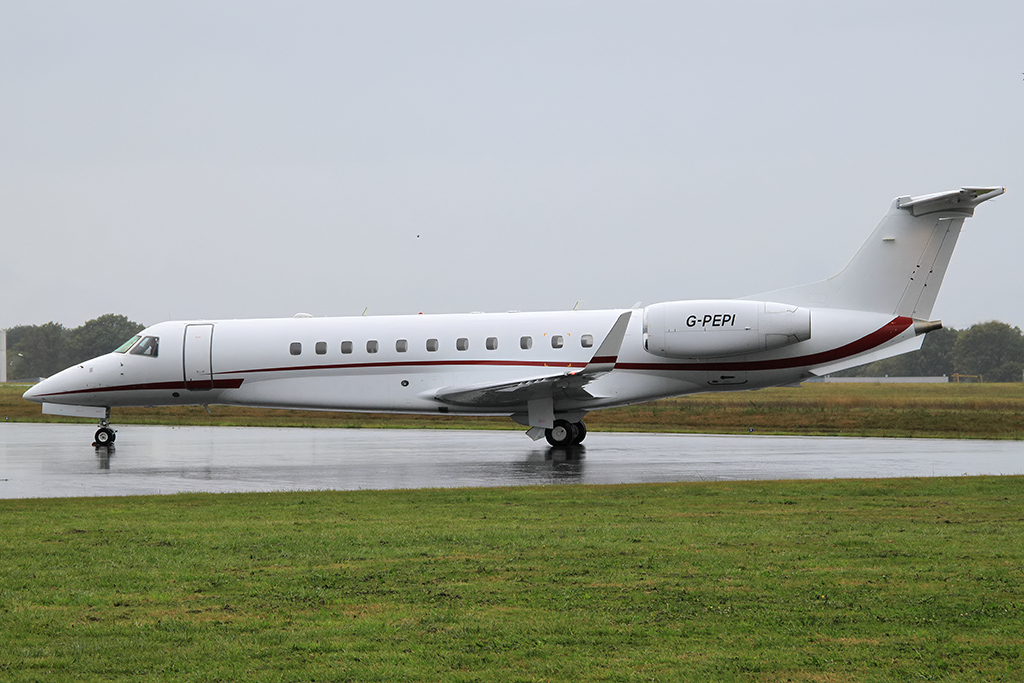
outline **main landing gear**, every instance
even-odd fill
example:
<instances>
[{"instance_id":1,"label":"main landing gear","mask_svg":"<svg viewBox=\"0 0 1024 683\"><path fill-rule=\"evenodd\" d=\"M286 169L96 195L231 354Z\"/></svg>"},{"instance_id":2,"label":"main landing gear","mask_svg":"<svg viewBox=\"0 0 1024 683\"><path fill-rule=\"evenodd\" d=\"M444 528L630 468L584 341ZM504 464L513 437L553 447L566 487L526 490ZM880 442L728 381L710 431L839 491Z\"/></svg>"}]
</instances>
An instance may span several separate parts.
<instances>
[{"instance_id":1,"label":"main landing gear","mask_svg":"<svg viewBox=\"0 0 1024 683\"><path fill-rule=\"evenodd\" d=\"M96 432L94 438L94 446L98 448L103 447L112 448L116 437L116 432L109 425L109 419L102 419L99 424L99 428Z\"/></svg>"},{"instance_id":2,"label":"main landing gear","mask_svg":"<svg viewBox=\"0 0 1024 683\"><path fill-rule=\"evenodd\" d=\"M587 429L583 422L579 422L571 423L565 420L557 419L554 423L552 428L545 430L545 437L549 444L554 447L566 447L580 444L584 439L587 433Z\"/></svg>"}]
</instances>

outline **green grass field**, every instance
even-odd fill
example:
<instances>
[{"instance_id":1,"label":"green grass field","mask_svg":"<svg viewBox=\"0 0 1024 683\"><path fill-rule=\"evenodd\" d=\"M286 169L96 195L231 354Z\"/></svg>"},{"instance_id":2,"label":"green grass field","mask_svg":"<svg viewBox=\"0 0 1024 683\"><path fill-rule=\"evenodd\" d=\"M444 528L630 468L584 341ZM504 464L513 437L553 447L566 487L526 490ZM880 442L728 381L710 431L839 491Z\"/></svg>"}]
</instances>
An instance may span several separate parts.
<instances>
[{"instance_id":1,"label":"green grass field","mask_svg":"<svg viewBox=\"0 0 1024 683\"><path fill-rule=\"evenodd\" d=\"M695 395L629 407L591 412L585 420L592 431L629 431L699 433L747 433L821 435L1024 439L1024 383L982 384L817 384L793 388L778 388L755 391ZM165 424L358 428L363 427L521 429L508 418L466 418L447 416L389 415L269 410L213 406L209 415L202 407L114 409L113 422L124 424ZM66 419L41 416L40 406L20 399L25 387L0 385L0 414L10 421L70 421Z\"/></svg>"},{"instance_id":2,"label":"green grass field","mask_svg":"<svg viewBox=\"0 0 1024 683\"><path fill-rule=\"evenodd\" d=\"M139 498L0 501L0 678L9 681L221 681L909 681L1019 681L1024 670L1024 522L1020 476L865 481L702 483L649 485L167 496Z\"/></svg>"},{"instance_id":3,"label":"green grass field","mask_svg":"<svg viewBox=\"0 0 1024 683\"><path fill-rule=\"evenodd\" d=\"M92 499L0 500L0 680L201 681L565 681L1018 681L1024 675L1024 476L857 481L733 482L647 485L165 496ZM600 430L1021 438L1024 385L829 385L689 397L589 415L588 426ZM262 411L214 407L212 416L201 409L115 410L116 422L361 427L516 428L505 420ZM21 387L2 387L0 412L7 420L40 421L39 407L20 400Z\"/></svg>"}]
</instances>

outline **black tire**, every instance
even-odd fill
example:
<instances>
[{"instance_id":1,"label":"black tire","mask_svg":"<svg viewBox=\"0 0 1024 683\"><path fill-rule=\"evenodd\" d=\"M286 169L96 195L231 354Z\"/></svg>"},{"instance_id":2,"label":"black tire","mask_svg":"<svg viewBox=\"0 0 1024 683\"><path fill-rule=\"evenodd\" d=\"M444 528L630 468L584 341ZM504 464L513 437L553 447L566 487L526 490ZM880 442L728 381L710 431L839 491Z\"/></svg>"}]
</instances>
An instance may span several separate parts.
<instances>
[{"instance_id":1,"label":"black tire","mask_svg":"<svg viewBox=\"0 0 1024 683\"><path fill-rule=\"evenodd\" d=\"M95 435L95 445L100 446L109 446L113 444L116 438L115 432L111 429L107 428L100 428Z\"/></svg>"},{"instance_id":2,"label":"black tire","mask_svg":"<svg viewBox=\"0 0 1024 683\"><path fill-rule=\"evenodd\" d=\"M573 424L577 431L577 435L573 442L574 445L578 445L582 443L585 438L587 434L587 428L583 422L577 422Z\"/></svg>"},{"instance_id":3,"label":"black tire","mask_svg":"<svg viewBox=\"0 0 1024 683\"><path fill-rule=\"evenodd\" d=\"M565 420L555 420L553 427L545 431L545 437L550 445L554 447L566 447L575 443L578 436L578 429L575 425Z\"/></svg>"}]
</instances>

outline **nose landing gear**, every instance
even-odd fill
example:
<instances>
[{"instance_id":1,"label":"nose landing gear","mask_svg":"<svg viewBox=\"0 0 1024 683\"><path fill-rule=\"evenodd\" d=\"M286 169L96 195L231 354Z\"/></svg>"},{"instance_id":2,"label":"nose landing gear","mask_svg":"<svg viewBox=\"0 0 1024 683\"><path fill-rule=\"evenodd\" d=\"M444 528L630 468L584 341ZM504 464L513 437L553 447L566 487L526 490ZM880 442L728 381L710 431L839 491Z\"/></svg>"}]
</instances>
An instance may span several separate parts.
<instances>
[{"instance_id":1,"label":"nose landing gear","mask_svg":"<svg viewBox=\"0 0 1024 683\"><path fill-rule=\"evenodd\" d=\"M94 446L98 448L103 447L112 448L116 437L116 432L109 425L109 420L105 418L99 422L99 428L96 432L94 438Z\"/></svg>"}]
</instances>

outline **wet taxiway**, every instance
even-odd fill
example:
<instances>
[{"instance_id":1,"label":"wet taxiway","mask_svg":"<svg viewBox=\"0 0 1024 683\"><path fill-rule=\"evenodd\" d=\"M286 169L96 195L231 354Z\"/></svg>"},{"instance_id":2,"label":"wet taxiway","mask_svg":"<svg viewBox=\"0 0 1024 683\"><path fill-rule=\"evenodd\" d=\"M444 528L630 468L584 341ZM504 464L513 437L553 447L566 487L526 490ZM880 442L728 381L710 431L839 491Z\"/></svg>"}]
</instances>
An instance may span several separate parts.
<instances>
[{"instance_id":1,"label":"wet taxiway","mask_svg":"<svg viewBox=\"0 0 1024 683\"><path fill-rule=\"evenodd\" d=\"M481 487L562 483L603 484L676 481L817 478L867 478L1024 473L1024 442L898 439L590 433L584 448L568 452L530 441L519 432L487 431L302 429L195 427L121 426L115 450L96 449L89 445L94 428L88 425L0 423L0 498L165 494L194 491L219 492L382 489L436 487Z\"/></svg>"}]
</instances>

